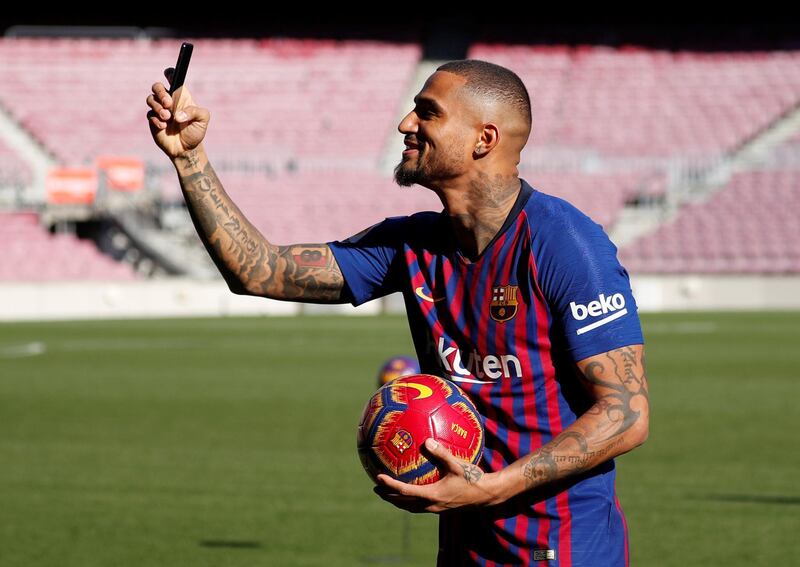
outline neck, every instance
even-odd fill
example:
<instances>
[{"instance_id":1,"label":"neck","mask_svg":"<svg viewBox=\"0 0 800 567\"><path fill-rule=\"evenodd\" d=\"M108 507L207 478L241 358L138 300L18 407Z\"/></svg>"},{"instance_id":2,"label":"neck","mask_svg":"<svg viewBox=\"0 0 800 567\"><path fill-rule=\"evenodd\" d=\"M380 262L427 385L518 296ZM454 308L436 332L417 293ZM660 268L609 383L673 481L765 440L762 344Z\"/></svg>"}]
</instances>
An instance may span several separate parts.
<instances>
[{"instance_id":1,"label":"neck","mask_svg":"<svg viewBox=\"0 0 800 567\"><path fill-rule=\"evenodd\" d=\"M458 243L463 255L472 262L476 259L498 233L514 204L521 188L521 182L516 174L510 175L495 174L491 175L481 172L463 184L439 188L437 192L449 217Z\"/></svg>"}]
</instances>

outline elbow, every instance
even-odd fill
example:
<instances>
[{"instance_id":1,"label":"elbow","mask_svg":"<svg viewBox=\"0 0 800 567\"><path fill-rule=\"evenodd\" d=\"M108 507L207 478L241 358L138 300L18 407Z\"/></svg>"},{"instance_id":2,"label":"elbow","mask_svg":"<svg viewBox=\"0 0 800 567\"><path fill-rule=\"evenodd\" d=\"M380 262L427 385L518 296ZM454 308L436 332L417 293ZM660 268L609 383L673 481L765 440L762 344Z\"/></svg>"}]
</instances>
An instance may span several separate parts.
<instances>
[{"instance_id":1,"label":"elbow","mask_svg":"<svg viewBox=\"0 0 800 567\"><path fill-rule=\"evenodd\" d=\"M234 294L237 295L252 295L247 289L242 286L233 284L229 284L228 286L230 291Z\"/></svg>"},{"instance_id":2,"label":"elbow","mask_svg":"<svg viewBox=\"0 0 800 567\"><path fill-rule=\"evenodd\" d=\"M253 295L252 291L240 280L236 278L231 277L227 277L225 280L227 284L229 289L233 294L238 295Z\"/></svg>"},{"instance_id":3,"label":"elbow","mask_svg":"<svg viewBox=\"0 0 800 567\"><path fill-rule=\"evenodd\" d=\"M631 448L635 448L644 444L647 440L649 436L649 414L646 412L640 415L635 424L631 429L631 434L630 438Z\"/></svg>"}]
</instances>

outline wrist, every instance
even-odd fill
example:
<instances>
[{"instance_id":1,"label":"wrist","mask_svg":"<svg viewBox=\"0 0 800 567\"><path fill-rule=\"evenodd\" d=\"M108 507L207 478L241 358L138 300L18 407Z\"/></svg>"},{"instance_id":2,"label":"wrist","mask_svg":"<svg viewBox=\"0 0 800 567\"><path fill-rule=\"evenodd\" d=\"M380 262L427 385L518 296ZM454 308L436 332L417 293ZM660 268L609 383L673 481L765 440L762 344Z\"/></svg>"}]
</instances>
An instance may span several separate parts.
<instances>
[{"instance_id":1,"label":"wrist","mask_svg":"<svg viewBox=\"0 0 800 567\"><path fill-rule=\"evenodd\" d=\"M486 495L486 500L483 505L489 506L501 504L507 500L513 495L509 489L508 478L508 469L503 469L493 473L486 473L483 478L485 484L484 488Z\"/></svg>"},{"instance_id":2,"label":"wrist","mask_svg":"<svg viewBox=\"0 0 800 567\"><path fill-rule=\"evenodd\" d=\"M171 158L173 165L179 173L190 173L202 171L208 162L203 146L200 144L194 148L183 152Z\"/></svg>"}]
</instances>

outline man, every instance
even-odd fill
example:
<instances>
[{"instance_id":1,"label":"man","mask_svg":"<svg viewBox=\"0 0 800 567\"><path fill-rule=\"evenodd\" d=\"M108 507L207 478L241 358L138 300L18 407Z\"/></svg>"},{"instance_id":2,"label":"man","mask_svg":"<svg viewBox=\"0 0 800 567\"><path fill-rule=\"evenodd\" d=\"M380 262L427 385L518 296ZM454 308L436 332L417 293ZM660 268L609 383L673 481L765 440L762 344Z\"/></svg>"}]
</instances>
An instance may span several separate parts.
<instances>
[{"instance_id":1,"label":"man","mask_svg":"<svg viewBox=\"0 0 800 567\"><path fill-rule=\"evenodd\" d=\"M251 225L225 193L201 145L210 117L184 88L174 120L171 100L163 84L153 84L148 119L155 141L173 161L196 229L233 292L289 300L359 304L395 291L402 291L422 371L450 377L467 391L485 420L486 446L481 467L458 461L443 447L427 441L423 449L445 473L436 484L412 487L381 474L376 493L404 510L440 513L439 565L627 565L627 529L615 492L613 458L643 443L648 435L649 404L644 366L643 339L626 271L617 263L616 249L599 226L566 202L537 191L518 176L517 163L531 130L530 100L522 81L507 68L469 59L441 65L414 99L415 106L398 125L407 146L394 174L399 185L419 184L433 190L443 202L444 211L390 218L349 239L325 244L272 245Z\"/></svg>"}]
</instances>

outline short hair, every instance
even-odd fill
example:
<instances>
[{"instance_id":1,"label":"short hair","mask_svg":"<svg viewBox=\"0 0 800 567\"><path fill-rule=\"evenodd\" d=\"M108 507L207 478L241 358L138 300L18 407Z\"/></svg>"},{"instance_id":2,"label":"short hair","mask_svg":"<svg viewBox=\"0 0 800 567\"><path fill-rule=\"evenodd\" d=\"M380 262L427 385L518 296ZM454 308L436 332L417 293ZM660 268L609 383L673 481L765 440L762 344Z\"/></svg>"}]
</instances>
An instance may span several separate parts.
<instances>
[{"instance_id":1,"label":"short hair","mask_svg":"<svg viewBox=\"0 0 800 567\"><path fill-rule=\"evenodd\" d=\"M499 65L480 60L467 59L453 61L440 65L436 70L449 72L464 77L467 81L463 88L476 95L503 102L517 109L530 127L532 119L530 96L522 80L512 71Z\"/></svg>"}]
</instances>

